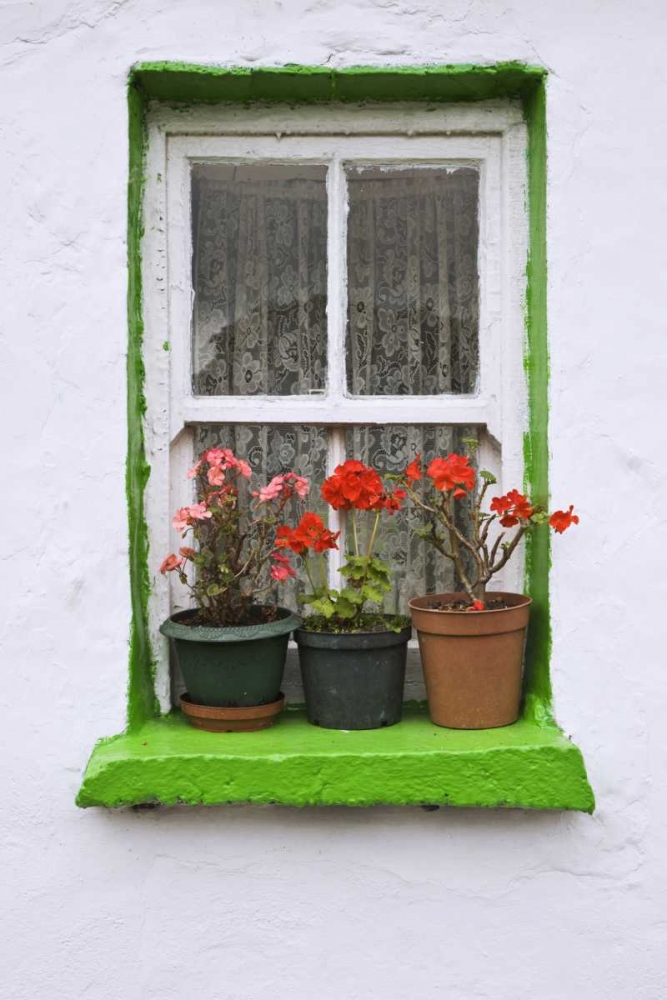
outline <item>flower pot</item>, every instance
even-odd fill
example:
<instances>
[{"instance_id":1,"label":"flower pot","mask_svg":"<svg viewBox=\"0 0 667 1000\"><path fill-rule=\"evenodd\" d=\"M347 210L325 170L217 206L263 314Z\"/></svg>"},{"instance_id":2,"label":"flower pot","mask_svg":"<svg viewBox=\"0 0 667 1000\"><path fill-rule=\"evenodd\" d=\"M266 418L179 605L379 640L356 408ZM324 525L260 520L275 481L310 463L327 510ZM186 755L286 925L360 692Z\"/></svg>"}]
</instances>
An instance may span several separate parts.
<instances>
[{"instance_id":1,"label":"flower pot","mask_svg":"<svg viewBox=\"0 0 667 1000\"><path fill-rule=\"evenodd\" d=\"M300 624L300 618L287 609L278 608L279 617L274 621L254 625L222 628L198 626L190 626L184 623L196 612L190 611L180 612L164 622L160 629L163 634L173 639L176 654L186 687L188 704L221 708L239 708L271 705L279 701L289 633Z\"/></svg>"},{"instance_id":2,"label":"flower pot","mask_svg":"<svg viewBox=\"0 0 667 1000\"><path fill-rule=\"evenodd\" d=\"M349 633L331 633L310 631L300 628L295 631L295 639L298 645L308 720L311 724L336 730L365 730L394 725L401 720L407 644L412 632L409 626L397 633L393 631Z\"/></svg>"},{"instance_id":3,"label":"flower pot","mask_svg":"<svg viewBox=\"0 0 667 1000\"><path fill-rule=\"evenodd\" d=\"M501 592L489 594L489 598L503 599L508 608L475 612L440 610L429 605L468 599L465 593L452 592L415 598L410 603L413 623L417 631L431 719L436 725L456 729L484 729L508 726L517 720L520 706L523 656L531 599L523 595Z\"/></svg>"}]
</instances>

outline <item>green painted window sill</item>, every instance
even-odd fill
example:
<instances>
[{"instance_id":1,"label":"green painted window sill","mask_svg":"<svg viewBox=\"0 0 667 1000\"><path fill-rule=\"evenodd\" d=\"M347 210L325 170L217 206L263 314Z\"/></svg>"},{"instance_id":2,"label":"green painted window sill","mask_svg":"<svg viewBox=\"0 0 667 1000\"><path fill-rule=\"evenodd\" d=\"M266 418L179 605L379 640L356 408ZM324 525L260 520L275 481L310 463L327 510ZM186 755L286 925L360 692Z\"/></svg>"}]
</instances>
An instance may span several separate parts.
<instances>
[{"instance_id":1,"label":"green painted window sill","mask_svg":"<svg viewBox=\"0 0 667 1000\"><path fill-rule=\"evenodd\" d=\"M433 725L422 707L408 707L401 724L387 729L361 732L337 732L308 725L303 709L290 708L273 728L256 733L218 734L194 730L177 711L159 720L151 720L133 732L101 740L93 750L77 800L78 806L118 807L146 804L219 805L229 803L280 804L294 806L325 805L445 805L594 811L594 800L580 751L554 724L541 724L525 719L503 729L474 732L446 730Z\"/></svg>"}]
</instances>

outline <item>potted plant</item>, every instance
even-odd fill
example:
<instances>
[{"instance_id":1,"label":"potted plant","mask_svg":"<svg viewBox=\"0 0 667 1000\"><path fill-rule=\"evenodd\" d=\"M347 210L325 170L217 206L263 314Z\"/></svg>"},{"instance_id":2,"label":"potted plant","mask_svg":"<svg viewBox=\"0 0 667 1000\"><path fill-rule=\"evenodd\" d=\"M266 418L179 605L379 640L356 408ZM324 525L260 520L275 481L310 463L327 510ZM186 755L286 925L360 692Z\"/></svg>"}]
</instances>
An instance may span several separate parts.
<instances>
[{"instance_id":1,"label":"potted plant","mask_svg":"<svg viewBox=\"0 0 667 1000\"><path fill-rule=\"evenodd\" d=\"M339 533L332 534L318 515L308 511L295 528L284 526L277 531L277 545L303 558L311 590L299 600L311 610L296 633L308 718L311 723L328 729L361 730L391 726L401 720L407 644L411 634L409 618L385 614L381 609L384 596L390 589L390 567L375 554L380 518L399 510L406 495L404 489L387 490L377 472L357 460L347 460L326 479L321 488L322 497L334 509L346 511L352 546L340 573L344 580L341 589L334 589L327 584L326 550L337 549Z\"/></svg>"},{"instance_id":2,"label":"potted plant","mask_svg":"<svg viewBox=\"0 0 667 1000\"><path fill-rule=\"evenodd\" d=\"M417 629L431 719L437 725L458 729L485 729L509 725L518 719L521 693L523 655L531 598L521 594L486 591L490 580L509 562L526 532L546 522L559 534L580 520L572 508L550 514L515 489L491 499L488 511L484 508L488 491L498 480L488 471L480 470L481 487L475 496L476 473L466 455L451 454L433 459L425 470L425 490L416 485L424 476L419 455L398 479L414 504L426 514L425 525L417 532L446 558L452 561L463 590L417 597L410 601L413 625ZM462 515L468 526L462 529L460 502L469 497Z\"/></svg>"},{"instance_id":3,"label":"potted plant","mask_svg":"<svg viewBox=\"0 0 667 1000\"><path fill-rule=\"evenodd\" d=\"M274 584L295 575L284 552L275 547L276 525L285 517L285 507L292 498L304 499L309 491L309 481L293 472L275 476L268 485L251 493L246 482L251 476L250 465L227 448L212 448L205 451L187 475L197 483L197 502L177 511L172 525L184 538L189 532L195 545L181 546L178 554L169 554L160 567L161 573L176 573L194 600L195 608L173 614L159 629L172 640L187 690L181 699L181 707L196 727L217 731L256 730L270 726L283 708L284 699L280 691L289 635L301 619L287 609L264 600ZM241 503L241 491L246 491L246 505Z\"/></svg>"}]
</instances>

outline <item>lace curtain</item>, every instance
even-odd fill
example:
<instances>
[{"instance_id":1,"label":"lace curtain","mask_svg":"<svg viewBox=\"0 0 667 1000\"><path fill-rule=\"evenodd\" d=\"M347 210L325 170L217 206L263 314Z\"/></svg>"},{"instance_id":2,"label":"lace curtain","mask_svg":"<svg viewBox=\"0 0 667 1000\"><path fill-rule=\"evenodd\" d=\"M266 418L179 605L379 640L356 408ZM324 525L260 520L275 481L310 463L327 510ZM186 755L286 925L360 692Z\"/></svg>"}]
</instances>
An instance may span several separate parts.
<instances>
[{"instance_id":1,"label":"lace curtain","mask_svg":"<svg viewBox=\"0 0 667 1000\"><path fill-rule=\"evenodd\" d=\"M377 550L390 565L392 570L392 590L385 599L385 609L389 612L407 612L409 599L418 595L459 589L452 563L414 534L414 528L425 525L424 515L418 509L411 506L392 516L383 516ZM349 456L357 457L382 473L397 473L403 471L408 463L420 452L426 465L431 458L455 451L467 450L462 439L477 440L477 429L473 427L435 426L388 426L351 428L347 434L347 451ZM459 521L463 526L468 500L457 501ZM415 485L422 494L426 492L426 484L422 482Z\"/></svg>"},{"instance_id":2,"label":"lace curtain","mask_svg":"<svg viewBox=\"0 0 667 1000\"><path fill-rule=\"evenodd\" d=\"M248 461L253 471L253 487L264 485L275 475L292 470L307 477L314 486L307 502L307 509L317 512L326 522L329 510L315 486L321 484L326 475L328 436L326 428L303 425L223 425L201 424L195 429L195 450L197 454L209 447L228 447ZM299 578L274 586L270 592L273 600L294 610L298 610L297 592L305 592L307 579L301 567ZM294 525L303 507L294 499L285 508L285 521ZM268 569L263 584L270 585ZM240 497L242 503L250 499L247 494ZM245 489L244 481L239 481L240 489Z\"/></svg>"},{"instance_id":3,"label":"lace curtain","mask_svg":"<svg viewBox=\"0 0 667 1000\"><path fill-rule=\"evenodd\" d=\"M326 521L330 510L322 500L318 488L326 474L328 435L326 428L301 425L199 425L196 429L195 445L197 452L213 446L229 447L248 459L259 483L267 482L275 475L294 468L317 485L308 500L308 509L316 511ZM390 517L383 516L376 549L391 564L393 588L384 601L387 612L406 612L409 599L417 594L458 589L451 563L413 534L413 529L425 523L419 510L406 509ZM353 427L346 432L346 450L349 457L356 457L378 469L381 474L400 472L420 452L426 462L435 456L466 448L461 439L476 439L477 430L473 427L431 426L387 426L377 427ZM273 597L285 606L298 610L297 593L307 585L303 570L299 579L274 588ZM298 507L295 502L286 511L286 520L296 517ZM463 519L466 501L460 501L459 512ZM361 514L361 523L370 521L370 516Z\"/></svg>"},{"instance_id":4,"label":"lace curtain","mask_svg":"<svg viewBox=\"0 0 667 1000\"><path fill-rule=\"evenodd\" d=\"M327 204L325 167L308 166L297 169L277 165L261 166L198 165L193 170L193 388L200 395L306 394L324 390L326 376Z\"/></svg>"},{"instance_id":5,"label":"lace curtain","mask_svg":"<svg viewBox=\"0 0 667 1000\"><path fill-rule=\"evenodd\" d=\"M347 375L349 392L360 395L416 395L446 393L469 393L475 390L478 367L478 170L466 167L448 171L442 168L378 169L349 170Z\"/></svg>"},{"instance_id":6,"label":"lace curtain","mask_svg":"<svg viewBox=\"0 0 667 1000\"><path fill-rule=\"evenodd\" d=\"M215 165L196 165L193 172L193 381L195 392L208 395L298 394L324 391L326 381L326 251L327 237L326 168L271 165ZM347 379L349 392L361 395L462 393L474 391L478 368L478 172L470 166L451 170L441 168L349 169ZM326 427L267 425L203 425L196 429L196 450L213 445L228 446L247 458L261 482L292 468L319 484L324 479L329 433ZM411 595L456 587L451 565L409 531L422 520L417 512L404 512L384 520L380 544L392 567L393 589L386 602L387 611L405 610ZM420 451L425 460L462 448L461 437L475 437L475 429L446 426L354 427L347 431L347 452L384 472L399 472ZM291 584L274 595L296 608L296 586ZM327 510L315 489L309 507L326 516Z\"/></svg>"}]
</instances>

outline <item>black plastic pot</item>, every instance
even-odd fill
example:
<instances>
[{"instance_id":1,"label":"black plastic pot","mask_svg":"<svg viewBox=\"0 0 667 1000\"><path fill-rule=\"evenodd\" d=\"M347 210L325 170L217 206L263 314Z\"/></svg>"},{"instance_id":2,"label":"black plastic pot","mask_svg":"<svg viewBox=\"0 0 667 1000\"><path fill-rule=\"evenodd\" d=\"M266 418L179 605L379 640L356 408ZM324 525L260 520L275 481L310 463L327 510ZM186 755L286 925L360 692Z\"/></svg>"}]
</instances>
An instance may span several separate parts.
<instances>
[{"instance_id":1,"label":"black plastic pot","mask_svg":"<svg viewBox=\"0 0 667 1000\"><path fill-rule=\"evenodd\" d=\"M365 730L394 725L401 720L407 647L412 631L410 625L398 633L391 631L341 634L309 631L302 628L296 630L294 636L298 646L308 720L311 724L336 730Z\"/></svg>"},{"instance_id":2,"label":"black plastic pot","mask_svg":"<svg viewBox=\"0 0 667 1000\"><path fill-rule=\"evenodd\" d=\"M220 628L184 625L192 611L180 612L164 622L160 629L163 634L173 639L177 657L190 701L203 706L228 707L254 706L271 704L279 699L289 634L302 620L287 609L278 608L279 617L274 621L247 626Z\"/></svg>"}]
</instances>

